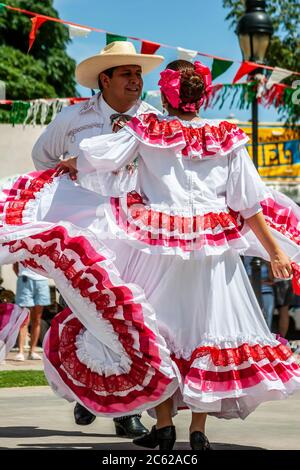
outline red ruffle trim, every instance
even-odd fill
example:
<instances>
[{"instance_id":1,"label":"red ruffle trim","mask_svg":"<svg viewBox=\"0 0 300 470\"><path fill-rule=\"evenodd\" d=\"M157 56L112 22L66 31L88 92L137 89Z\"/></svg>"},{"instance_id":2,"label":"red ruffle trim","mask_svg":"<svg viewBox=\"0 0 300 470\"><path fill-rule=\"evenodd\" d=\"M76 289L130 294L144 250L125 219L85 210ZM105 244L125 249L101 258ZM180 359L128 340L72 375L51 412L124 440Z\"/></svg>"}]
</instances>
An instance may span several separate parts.
<instances>
[{"instance_id":1,"label":"red ruffle trim","mask_svg":"<svg viewBox=\"0 0 300 470\"><path fill-rule=\"evenodd\" d=\"M285 207L278 203L272 198L269 198L264 200L260 203L262 207L264 216L269 226L273 228L278 232L282 233L286 237L293 241L298 245L300 245L300 231L298 227L300 222L296 215L293 211L291 207Z\"/></svg>"},{"instance_id":2,"label":"red ruffle trim","mask_svg":"<svg viewBox=\"0 0 300 470\"><path fill-rule=\"evenodd\" d=\"M113 374L106 376L90 369L78 359L76 343L77 336L84 327L77 318L68 319L67 317L72 314L69 307L52 319L50 336L51 348L51 357L61 362L65 371L82 385L88 387L95 392L106 392L111 394L122 391L126 391L142 384L149 370L149 366L143 361L137 366L136 362L132 363L128 373L120 374ZM159 383L156 375L147 387L147 393L153 392ZM111 396L106 399L111 403Z\"/></svg>"},{"instance_id":3,"label":"red ruffle trim","mask_svg":"<svg viewBox=\"0 0 300 470\"><path fill-rule=\"evenodd\" d=\"M6 243L12 253L25 249L29 255L26 264L30 265L32 260L36 262L34 258L44 257L49 259L79 293L84 298L93 303L101 316L110 323L115 333L132 362L130 374L120 375L113 374L108 377L104 375L94 373L79 361L75 353L75 337L83 326L76 318L62 327L65 318L70 314L70 310L66 309L54 318L52 322L50 334L50 346L49 360L59 373L66 384L80 396L93 396L96 403L101 402L101 406L121 402L130 402L137 394L136 389L121 399L117 396L98 397L90 387L111 393L126 390L137 385L143 387L143 393L138 394L150 397L161 393L172 380L159 371L159 365L161 360L155 334L145 324L143 318L143 308L141 304L136 302L129 287L123 284L115 285L111 281L106 265L106 258L100 253L95 251L87 239L82 236L70 237L64 227L58 226L50 230L25 239ZM82 269L76 269L76 261L79 257ZM144 385L145 376L151 374L151 380ZM138 337L134 338L130 332L130 326ZM136 340L140 346L139 352L135 348ZM74 381L80 382L81 386L77 386ZM109 290L112 295L108 295Z\"/></svg>"},{"instance_id":4,"label":"red ruffle trim","mask_svg":"<svg viewBox=\"0 0 300 470\"><path fill-rule=\"evenodd\" d=\"M176 230L181 234L197 233L201 230L214 229L218 226L225 228L232 226L238 227L237 218L237 214L232 211L229 213L224 212L218 213L211 212L201 215L188 217L171 215L160 211L156 211L146 206L141 195L136 192L132 192L127 195L127 206L130 210L130 214L133 220L142 222L146 227L158 229L164 229L170 232Z\"/></svg>"},{"instance_id":5,"label":"red ruffle trim","mask_svg":"<svg viewBox=\"0 0 300 470\"><path fill-rule=\"evenodd\" d=\"M5 203L0 203L2 211L4 214L3 220L8 225L24 225L23 217L26 206L30 200L35 199L37 193L42 190L45 185L51 183L53 180L55 169L46 170L46 171L30 173L19 178L8 192Z\"/></svg>"},{"instance_id":6,"label":"red ruffle trim","mask_svg":"<svg viewBox=\"0 0 300 470\"><path fill-rule=\"evenodd\" d=\"M280 344L274 347L270 346L261 346L257 344L252 346L245 343L236 348L231 348L221 349L216 347L206 346L200 347L193 351L190 359L186 360L182 358L177 358L172 354L172 358L179 368L182 375L187 375L192 366L193 362L198 358L209 355L214 365L224 367L231 365L239 366L245 362L259 362L262 360L266 359L270 362L274 362L275 360L286 361L292 354L291 350L283 344Z\"/></svg>"},{"instance_id":7,"label":"red ruffle trim","mask_svg":"<svg viewBox=\"0 0 300 470\"><path fill-rule=\"evenodd\" d=\"M111 205L117 225L121 227L128 236L138 240L149 245L160 245L172 247L179 247L186 251L201 249L204 245L219 246L230 240L241 238L241 231L244 221L240 214L231 210L224 212L217 213L211 212L205 214L193 216L178 216L159 211L155 211L144 202L142 196L136 192L132 192L127 195L127 205L125 200L117 198L111 198Z\"/></svg>"},{"instance_id":8,"label":"red ruffle trim","mask_svg":"<svg viewBox=\"0 0 300 470\"><path fill-rule=\"evenodd\" d=\"M184 126L180 120L174 119L175 120L159 119L154 113L144 114L132 118L127 125L142 141L155 146L168 147L178 144L184 144L182 151L182 156L200 159L218 154L223 155L228 153L239 143L243 144L247 142L248 138L246 134L234 124L224 121L220 122L218 126L206 124L201 127Z\"/></svg>"}]
</instances>

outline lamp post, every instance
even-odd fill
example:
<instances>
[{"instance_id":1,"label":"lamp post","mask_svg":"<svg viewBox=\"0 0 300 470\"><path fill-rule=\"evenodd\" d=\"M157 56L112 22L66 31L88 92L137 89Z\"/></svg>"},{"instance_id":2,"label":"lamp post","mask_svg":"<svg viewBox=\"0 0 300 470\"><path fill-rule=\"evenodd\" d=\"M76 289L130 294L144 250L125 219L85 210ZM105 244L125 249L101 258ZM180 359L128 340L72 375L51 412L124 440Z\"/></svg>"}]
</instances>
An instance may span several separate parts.
<instances>
[{"instance_id":1,"label":"lamp post","mask_svg":"<svg viewBox=\"0 0 300 470\"><path fill-rule=\"evenodd\" d=\"M265 55L270 42L270 39L273 33L273 27L270 19L265 10L266 4L266 0L246 0L246 9L245 13L240 19L237 26L236 32L239 38L239 41L243 56L243 60L253 62L258 64L258 68L251 74L254 78L255 74L259 72L259 64L263 64L265 59ZM256 95L252 103L251 114L252 112L252 145L253 163L258 170L258 101ZM260 305L262 305L261 290L261 264L259 258L253 258L251 263L252 273L252 285Z\"/></svg>"}]
</instances>

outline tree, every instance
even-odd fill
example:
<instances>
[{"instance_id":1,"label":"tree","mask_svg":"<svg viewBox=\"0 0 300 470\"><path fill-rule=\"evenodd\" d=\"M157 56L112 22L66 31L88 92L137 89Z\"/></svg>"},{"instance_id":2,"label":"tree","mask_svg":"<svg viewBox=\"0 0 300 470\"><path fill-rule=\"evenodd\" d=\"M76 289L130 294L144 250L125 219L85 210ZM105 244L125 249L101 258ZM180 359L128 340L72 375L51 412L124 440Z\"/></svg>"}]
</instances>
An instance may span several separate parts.
<instances>
[{"instance_id":1,"label":"tree","mask_svg":"<svg viewBox=\"0 0 300 470\"><path fill-rule=\"evenodd\" d=\"M32 24L29 16L9 10L5 8L0 12L0 79L6 83L6 99L29 99L76 96L76 84L74 79L75 61L69 57L65 50L70 40L68 30L63 24L48 21L43 24L37 33L36 39L28 55L28 39ZM53 7L53 0L40 0L33 2L29 0L10 0L9 5L15 7L58 18L58 13Z\"/></svg>"},{"instance_id":2,"label":"tree","mask_svg":"<svg viewBox=\"0 0 300 470\"><path fill-rule=\"evenodd\" d=\"M297 0L268 0L266 6L266 10L272 21L274 32L267 53L266 60L268 65L281 67L289 70L300 71L300 39L299 35L300 13L299 4ZM240 0L223 0L223 7L230 9L226 19L231 21L230 27L236 28L238 21L245 11L245 2ZM300 116L300 106L294 106L289 109L289 111L281 116L291 122L297 121ZM284 83L291 85L295 78L291 76L290 78L286 79Z\"/></svg>"}]
</instances>

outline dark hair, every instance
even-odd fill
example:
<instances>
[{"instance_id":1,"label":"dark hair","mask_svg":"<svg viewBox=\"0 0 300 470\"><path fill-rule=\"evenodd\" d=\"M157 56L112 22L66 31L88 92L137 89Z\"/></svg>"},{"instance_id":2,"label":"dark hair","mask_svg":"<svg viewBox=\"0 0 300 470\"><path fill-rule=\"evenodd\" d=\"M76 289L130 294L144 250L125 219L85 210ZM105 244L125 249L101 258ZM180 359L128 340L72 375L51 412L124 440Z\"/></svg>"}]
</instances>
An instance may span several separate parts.
<instances>
[{"instance_id":1,"label":"dark hair","mask_svg":"<svg viewBox=\"0 0 300 470\"><path fill-rule=\"evenodd\" d=\"M180 95L181 103L178 109L184 111L181 107L188 103L194 103L197 109L199 109L201 99L204 93L205 89L203 78L199 75L195 73L194 64L188 61L179 59L171 62L167 65L166 69L169 69L181 72L180 81Z\"/></svg>"},{"instance_id":2,"label":"dark hair","mask_svg":"<svg viewBox=\"0 0 300 470\"><path fill-rule=\"evenodd\" d=\"M114 70L118 67L112 67L108 69L100 73L102 73L103 73L109 77L109 78L113 78L112 77ZM100 74L98 76L98 87L101 92L103 92L103 88L100 77Z\"/></svg>"}]
</instances>

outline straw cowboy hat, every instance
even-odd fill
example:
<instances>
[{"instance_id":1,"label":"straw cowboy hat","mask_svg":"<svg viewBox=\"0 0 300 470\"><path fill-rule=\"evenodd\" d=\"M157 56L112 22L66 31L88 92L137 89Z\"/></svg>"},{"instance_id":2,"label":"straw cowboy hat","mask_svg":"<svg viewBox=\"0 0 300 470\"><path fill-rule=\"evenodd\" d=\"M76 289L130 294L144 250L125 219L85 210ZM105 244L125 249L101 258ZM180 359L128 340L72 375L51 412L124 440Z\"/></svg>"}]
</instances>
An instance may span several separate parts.
<instances>
[{"instance_id":1,"label":"straw cowboy hat","mask_svg":"<svg viewBox=\"0 0 300 470\"><path fill-rule=\"evenodd\" d=\"M134 46L131 42L123 41L116 41L109 44L101 50L99 54L90 57L82 61L76 68L75 74L77 82L81 85L92 89L98 89L98 77L100 73L110 68L125 65L137 65L141 66L143 74L146 74L156 67L164 60L163 56L147 54L138 54Z\"/></svg>"}]
</instances>

